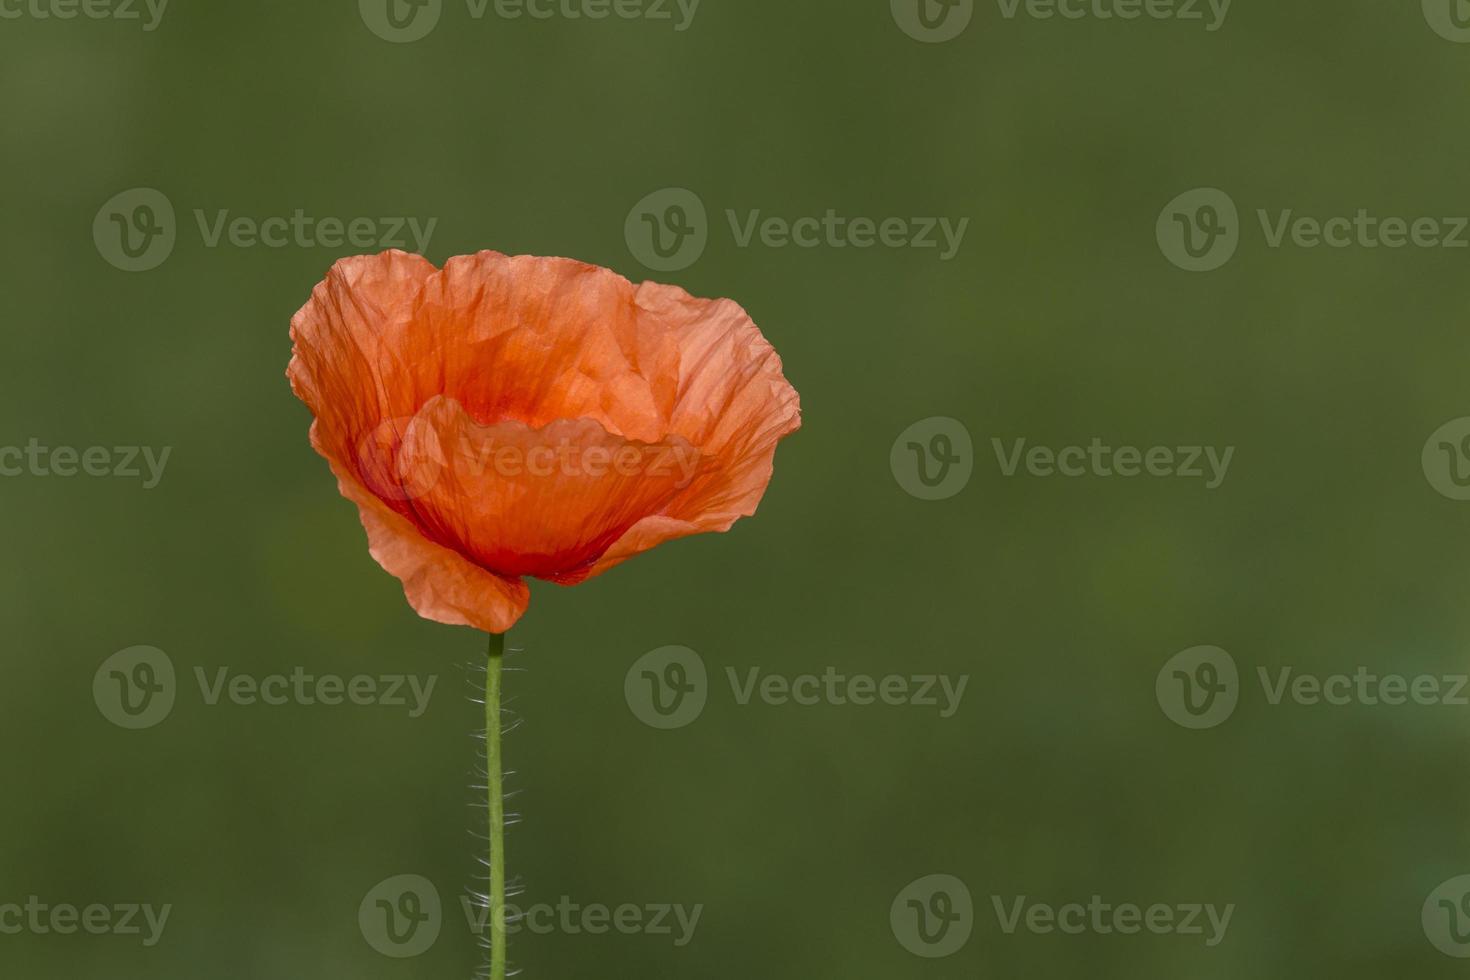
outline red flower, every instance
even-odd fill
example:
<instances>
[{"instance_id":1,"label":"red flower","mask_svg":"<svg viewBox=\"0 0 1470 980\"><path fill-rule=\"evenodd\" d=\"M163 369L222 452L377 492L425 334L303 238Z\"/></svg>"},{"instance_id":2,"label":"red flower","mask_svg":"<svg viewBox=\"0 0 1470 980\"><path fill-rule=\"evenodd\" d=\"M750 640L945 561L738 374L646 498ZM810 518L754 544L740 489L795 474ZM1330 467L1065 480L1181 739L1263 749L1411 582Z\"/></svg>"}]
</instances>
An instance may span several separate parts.
<instances>
[{"instance_id":1,"label":"red flower","mask_svg":"<svg viewBox=\"0 0 1470 980\"><path fill-rule=\"evenodd\" d=\"M337 476L341 493L357 504L374 559L402 581L409 601L424 618L503 634L529 603L526 576L574 585L666 540L706 531L721 531L754 512L771 478L776 442L800 427L799 396L782 375L781 360L743 310L730 300L700 300L675 287L649 283L636 286L609 270L570 260L483 252L450 259L441 272L420 256L394 251L339 261L292 320L293 357L287 372L294 391L315 415L310 439Z\"/></svg>"}]
</instances>

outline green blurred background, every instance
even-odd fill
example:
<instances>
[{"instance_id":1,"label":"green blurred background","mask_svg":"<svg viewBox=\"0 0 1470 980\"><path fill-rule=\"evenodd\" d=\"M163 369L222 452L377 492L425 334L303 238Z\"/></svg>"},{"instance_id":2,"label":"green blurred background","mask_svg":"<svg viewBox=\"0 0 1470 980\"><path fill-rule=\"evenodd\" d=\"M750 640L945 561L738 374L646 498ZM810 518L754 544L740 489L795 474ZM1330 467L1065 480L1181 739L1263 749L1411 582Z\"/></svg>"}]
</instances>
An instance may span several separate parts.
<instances>
[{"instance_id":1,"label":"green blurred background","mask_svg":"<svg viewBox=\"0 0 1470 980\"><path fill-rule=\"evenodd\" d=\"M306 442L307 414L286 386L287 322L344 247L206 247L193 215L437 218L430 259L479 250L566 255L742 302L780 352L804 403L805 428L782 446L761 513L726 535L679 541L575 590L537 584L506 686L524 723L506 742L517 811L509 862L528 889L519 902L704 906L692 943L657 935L517 934L511 956L527 977L1020 977L1463 976L1426 936L1420 908L1440 882L1470 871L1470 706L1270 706L1255 670L1440 674L1466 671L1469 504L1437 494L1419 464L1429 433L1470 411L1467 251L1268 247L1253 214L1464 216L1470 47L1437 36L1416 4L1237 1L1220 31L1182 20L1009 19L987 2L954 40L921 44L899 28L886 0L704 0L685 32L668 21L475 18L456 0L422 41L392 44L371 32L353 1L233 4L173 0L155 31L121 20L0 19L1 215L0 445L173 446L164 480L3 478L0 902L172 904L159 944L118 935L0 935L0 976L23 978L463 978L481 961L456 897L474 872L477 634L419 620L368 555L355 514ZM1002 477L990 439L1237 447L1228 480ZM1111 902L1236 904L1227 938L1004 933L991 901L1086 902L1094 893ZM422 718L393 707L205 704L193 673L435 674L439 686ZM738 247L723 212L795 216L944 216L971 220L962 250ZM830 665L847 674L968 674L962 707L738 704L724 670L819 674ZM1196 186L1226 189L1246 225L1235 259L1208 275L1180 271L1162 255L1153 228L1165 202ZM710 669L709 705L693 725L662 732L640 722L624 699L624 674L644 653L673 643L695 649ZM180 674L176 707L161 725L133 732L109 723L92 699L93 676L112 653L141 643L165 650ZM1155 677L1171 655L1207 643L1231 652L1245 687L1233 718L1207 731L1174 725L1155 698ZM439 942L412 960L380 956L359 931L358 904L379 881L405 873L431 880L447 906ZM99 207L131 187L158 188L177 210L177 247L157 269L129 274L103 260L91 231ZM898 434L932 415L960 419L975 439L974 478L949 500L921 501L902 490L888 461ZM691 188L709 209L709 249L688 269L650 273L623 236L630 207L665 187ZM947 959L915 957L890 928L890 904L912 880L957 875L974 895L973 937Z\"/></svg>"}]
</instances>

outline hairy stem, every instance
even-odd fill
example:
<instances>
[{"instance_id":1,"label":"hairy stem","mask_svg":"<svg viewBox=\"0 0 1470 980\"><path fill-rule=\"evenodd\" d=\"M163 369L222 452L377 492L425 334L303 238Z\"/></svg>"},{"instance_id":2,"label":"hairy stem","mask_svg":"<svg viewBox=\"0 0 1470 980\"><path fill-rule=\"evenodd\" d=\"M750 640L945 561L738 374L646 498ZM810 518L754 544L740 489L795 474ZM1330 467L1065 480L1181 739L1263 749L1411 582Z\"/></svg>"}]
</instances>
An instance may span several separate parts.
<instances>
[{"instance_id":1,"label":"hairy stem","mask_svg":"<svg viewBox=\"0 0 1470 980\"><path fill-rule=\"evenodd\" d=\"M489 980L506 980L505 869L504 830L503 770L501 756L501 681L505 639L504 634L490 634L484 699L486 730L485 735L488 802L489 880L488 892L489 906L488 924L491 931L491 967Z\"/></svg>"}]
</instances>

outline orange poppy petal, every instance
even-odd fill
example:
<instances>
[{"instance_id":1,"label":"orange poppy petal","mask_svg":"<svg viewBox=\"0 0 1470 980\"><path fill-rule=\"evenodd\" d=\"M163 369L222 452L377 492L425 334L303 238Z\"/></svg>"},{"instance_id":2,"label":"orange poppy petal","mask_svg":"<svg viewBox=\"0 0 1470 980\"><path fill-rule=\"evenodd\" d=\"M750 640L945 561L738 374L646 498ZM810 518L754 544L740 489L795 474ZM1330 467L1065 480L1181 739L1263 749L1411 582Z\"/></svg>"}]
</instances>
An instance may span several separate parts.
<instances>
[{"instance_id":1,"label":"orange poppy petal","mask_svg":"<svg viewBox=\"0 0 1470 980\"><path fill-rule=\"evenodd\" d=\"M538 428L560 419L590 418L620 436L652 443L664 436L678 372L678 340L664 331L648 331L640 320L633 284L610 270L570 259L504 255L486 251L447 260L442 272L425 285L419 342L435 351L443 369L436 392L451 396L481 422L515 419Z\"/></svg>"},{"instance_id":2,"label":"orange poppy petal","mask_svg":"<svg viewBox=\"0 0 1470 980\"><path fill-rule=\"evenodd\" d=\"M739 518L753 515L772 477L777 442L801 426L799 395L783 376L781 360L743 309L729 300L701 300L676 287L646 283L637 290L642 317L681 342L681 368L677 401L669 408L672 433L698 447L704 462L697 476L660 512L635 523L593 566L556 579L567 585L583 581L663 542L697 533L727 531Z\"/></svg>"},{"instance_id":3,"label":"orange poppy petal","mask_svg":"<svg viewBox=\"0 0 1470 980\"><path fill-rule=\"evenodd\" d=\"M424 282L438 271L424 258L392 250L379 255L350 257L337 262L291 322L293 356L287 372L295 393L307 404L320 424L320 437L329 457L351 462L357 444L383 420L413 414L417 407L415 387L410 381L414 368L407 342L418 296Z\"/></svg>"},{"instance_id":4,"label":"orange poppy petal","mask_svg":"<svg viewBox=\"0 0 1470 980\"><path fill-rule=\"evenodd\" d=\"M430 401L408 427L397 459L401 485L417 488L411 504L414 522L425 535L502 574L553 577L591 564L640 519L661 511L699 471L700 454L685 442L645 444L611 433L593 419L560 419L537 429L514 419L483 426L452 399L440 396Z\"/></svg>"},{"instance_id":5,"label":"orange poppy petal","mask_svg":"<svg viewBox=\"0 0 1470 980\"><path fill-rule=\"evenodd\" d=\"M450 625L463 625L494 633L506 633L521 616L529 604L529 588L521 579L501 577L471 562L459 554L426 538L418 529L363 486L319 445L319 425L312 425L312 442L327 459L338 480L339 492L358 506L360 520L368 536L370 553L383 569L400 580L409 604L421 617Z\"/></svg>"},{"instance_id":6,"label":"orange poppy petal","mask_svg":"<svg viewBox=\"0 0 1470 980\"><path fill-rule=\"evenodd\" d=\"M698 299L673 286L635 285L609 270L566 259L506 256L489 251L448 260L442 272L417 256L394 252L339 261L292 323L291 385L316 416L312 440L337 473L342 492L358 504L375 559L401 579L413 608L428 618L502 632L526 609L525 574L571 585L667 540L702 531L723 531L755 509L769 482L776 443L800 425L799 397L782 375L781 361L738 304ZM602 465L637 456L638 466Z\"/></svg>"}]
</instances>

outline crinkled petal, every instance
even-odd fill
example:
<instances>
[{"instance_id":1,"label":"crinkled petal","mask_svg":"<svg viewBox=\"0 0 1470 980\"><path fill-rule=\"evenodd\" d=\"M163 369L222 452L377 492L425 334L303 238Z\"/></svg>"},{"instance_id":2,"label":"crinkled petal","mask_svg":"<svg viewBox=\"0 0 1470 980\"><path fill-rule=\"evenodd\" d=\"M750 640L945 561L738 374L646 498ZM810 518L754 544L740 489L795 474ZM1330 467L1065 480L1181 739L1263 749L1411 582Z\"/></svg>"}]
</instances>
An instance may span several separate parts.
<instances>
[{"instance_id":1,"label":"crinkled petal","mask_svg":"<svg viewBox=\"0 0 1470 980\"><path fill-rule=\"evenodd\" d=\"M502 577L479 566L461 555L426 538L418 529L372 494L336 461L328 458L342 494L358 506L360 519L368 537L370 553L383 569L400 580L408 603L421 617L444 624L470 626L493 634L508 631L526 610L529 602L529 588L521 579ZM312 425L312 444L318 444L318 425Z\"/></svg>"},{"instance_id":2,"label":"crinkled petal","mask_svg":"<svg viewBox=\"0 0 1470 980\"><path fill-rule=\"evenodd\" d=\"M783 376L781 360L740 306L728 300L701 300L676 287L645 283L638 289L638 304L647 329L676 337L680 343L680 374L676 397L669 409L671 435L698 447L703 462L697 475L660 511L636 523L591 566L558 579L570 585L596 575L663 542L697 533L727 531L739 518L753 515L772 477L777 442L801 427L799 395Z\"/></svg>"},{"instance_id":3,"label":"crinkled petal","mask_svg":"<svg viewBox=\"0 0 1470 980\"><path fill-rule=\"evenodd\" d=\"M559 419L537 429L514 419L482 426L455 401L443 396L431 400L409 426L397 459L400 484L417 489L411 503L418 526L430 538L467 555L479 564L503 574L555 578L590 565L640 520L665 508L700 471L701 454L682 440L646 444L609 432L594 419Z\"/></svg>"},{"instance_id":4,"label":"crinkled petal","mask_svg":"<svg viewBox=\"0 0 1470 980\"><path fill-rule=\"evenodd\" d=\"M667 540L703 531L722 531L754 511L769 482L777 442L800 426L800 404L776 355L744 310L730 300L700 300L675 287L632 283L614 272L568 259L506 256L489 251L448 260L443 270L401 251L339 261L292 322L293 358L287 375L315 416L313 443L330 462L344 494L358 504L375 559L402 580L413 608L428 618L502 632L526 609L526 574L572 585ZM613 461L637 456L639 465L618 467Z\"/></svg>"}]
</instances>

